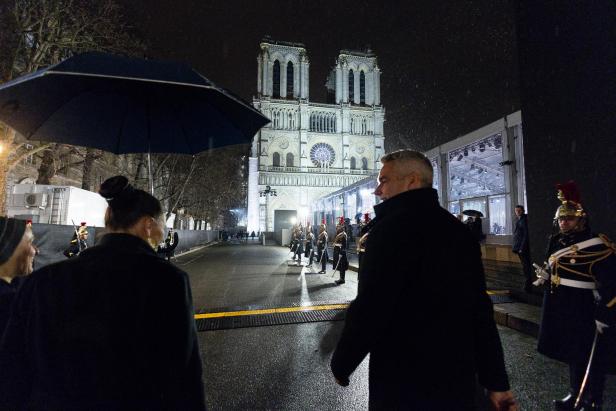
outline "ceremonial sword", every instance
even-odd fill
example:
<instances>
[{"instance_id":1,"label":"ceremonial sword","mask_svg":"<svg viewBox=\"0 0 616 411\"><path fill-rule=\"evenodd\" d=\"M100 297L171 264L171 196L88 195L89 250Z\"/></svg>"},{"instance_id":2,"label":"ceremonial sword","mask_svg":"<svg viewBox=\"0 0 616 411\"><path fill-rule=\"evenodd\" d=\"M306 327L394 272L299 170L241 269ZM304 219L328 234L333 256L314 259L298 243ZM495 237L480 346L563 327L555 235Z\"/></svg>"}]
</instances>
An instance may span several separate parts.
<instances>
[{"instance_id":1,"label":"ceremonial sword","mask_svg":"<svg viewBox=\"0 0 616 411\"><path fill-rule=\"evenodd\" d=\"M595 329L595 333L591 351L583 380L577 397L574 406L574 410L578 410L585 390L587 386L588 381L593 360L598 339L599 333L598 329Z\"/></svg>"}]
</instances>

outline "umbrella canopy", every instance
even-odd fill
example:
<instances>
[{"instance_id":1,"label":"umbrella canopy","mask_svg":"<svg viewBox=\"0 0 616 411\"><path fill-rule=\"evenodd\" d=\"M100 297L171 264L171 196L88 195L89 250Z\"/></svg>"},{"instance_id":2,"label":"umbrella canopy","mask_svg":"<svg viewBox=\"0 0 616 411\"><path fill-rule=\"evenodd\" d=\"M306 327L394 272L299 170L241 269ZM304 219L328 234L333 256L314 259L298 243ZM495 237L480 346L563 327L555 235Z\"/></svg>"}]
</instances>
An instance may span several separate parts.
<instances>
[{"instance_id":1,"label":"umbrella canopy","mask_svg":"<svg viewBox=\"0 0 616 411\"><path fill-rule=\"evenodd\" d=\"M462 214L473 217L478 217L483 218L484 216L481 211L471 209L467 209L462 212Z\"/></svg>"},{"instance_id":2,"label":"umbrella canopy","mask_svg":"<svg viewBox=\"0 0 616 411\"><path fill-rule=\"evenodd\" d=\"M55 142L101 149L117 154L142 152L195 154L208 149L237 144L249 143L256 132L270 121L262 114L227 91L217 86L186 65L131 58L98 52L90 52L74 56L58 64L0 85L0 119L30 140Z\"/></svg>"}]
</instances>

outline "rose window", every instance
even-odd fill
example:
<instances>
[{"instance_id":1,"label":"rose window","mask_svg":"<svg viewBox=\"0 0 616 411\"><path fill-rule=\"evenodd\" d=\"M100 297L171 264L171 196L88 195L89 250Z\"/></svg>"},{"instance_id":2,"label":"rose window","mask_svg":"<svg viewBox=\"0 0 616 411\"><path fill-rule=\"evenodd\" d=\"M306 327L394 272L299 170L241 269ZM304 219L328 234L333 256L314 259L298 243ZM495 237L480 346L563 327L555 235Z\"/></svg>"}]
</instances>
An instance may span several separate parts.
<instances>
[{"instance_id":1,"label":"rose window","mask_svg":"<svg viewBox=\"0 0 616 411\"><path fill-rule=\"evenodd\" d=\"M333 149L329 144L322 143L318 143L311 147L310 154L310 158L314 165L318 167L330 167L333 165L335 158L335 153Z\"/></svg>"}]
</instances>

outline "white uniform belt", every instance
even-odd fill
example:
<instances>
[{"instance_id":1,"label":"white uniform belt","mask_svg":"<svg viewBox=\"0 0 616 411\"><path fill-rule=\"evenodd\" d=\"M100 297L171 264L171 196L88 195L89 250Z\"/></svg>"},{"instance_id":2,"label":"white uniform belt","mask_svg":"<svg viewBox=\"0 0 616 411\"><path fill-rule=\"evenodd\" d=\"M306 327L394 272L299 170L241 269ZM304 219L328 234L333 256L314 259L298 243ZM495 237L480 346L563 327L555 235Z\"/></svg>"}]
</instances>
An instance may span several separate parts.
<instances>
[{"instance_id":1,"label":"white uniform belt","mask_svg":"<svg viewBox=\"0 0 616 411\"><path fill-rule=\"evenodd\" d=\"M564 248L559 250L555 252L549 257L548 262L550 268L556 260L561 257L569 253L573 252L593 246L597 245L604 244L603 240L597 236L593 238L577 243L569 247Z\"/></svg>"},{"instance_id":2,"label":"white uniform belt","mask_svg":"<svg viewBox=\"0 0 616 411\"><path fill-rule=\"evenodd\" d=\"M553 277L553 282L557 285L570 287L577 288L593 290L597 289L596 284L590 281L580 281L568 279L557 277L557 279Z\"/></svg>"}]
</instances>

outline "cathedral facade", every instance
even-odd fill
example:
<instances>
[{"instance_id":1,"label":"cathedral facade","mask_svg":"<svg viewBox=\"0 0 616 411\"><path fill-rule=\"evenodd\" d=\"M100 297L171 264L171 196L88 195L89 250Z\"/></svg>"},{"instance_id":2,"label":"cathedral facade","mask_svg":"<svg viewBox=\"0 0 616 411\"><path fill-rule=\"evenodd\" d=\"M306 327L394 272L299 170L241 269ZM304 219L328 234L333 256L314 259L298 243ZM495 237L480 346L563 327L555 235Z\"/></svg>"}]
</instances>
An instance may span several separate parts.
<instances>
[{"instance_id":1,"label":"cathedral facade","mask_svg":"<svg viewBox=\"0 0 616 411\"><path fill-rule=\"evenodd\" d=\"M248 193L248 231L270 232L285 228L291 223L312 221L310 206L316 199L378 173L384 148L383 126L385 111L380 102L380 72L375 55L371 52L341 51L325 83L328 98L326 103L311 102L309 98L309 72L310 62L304 45L266 39L260 45L261 50L257 59L258 64L257 95L253 101L254 106L272 121L254 136L249 164Z\"/></svg>"}]
</instances>

